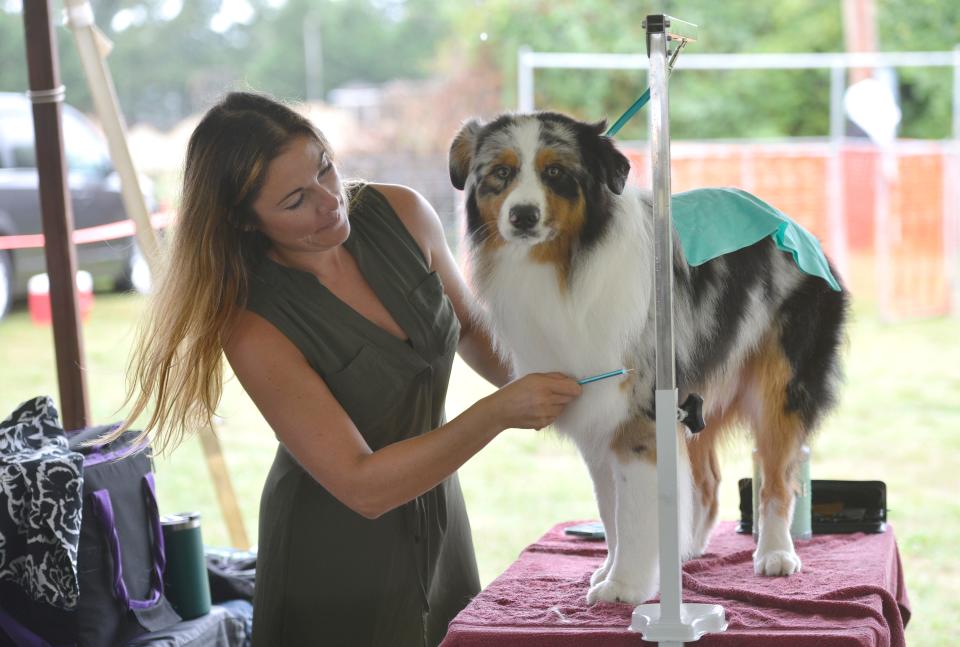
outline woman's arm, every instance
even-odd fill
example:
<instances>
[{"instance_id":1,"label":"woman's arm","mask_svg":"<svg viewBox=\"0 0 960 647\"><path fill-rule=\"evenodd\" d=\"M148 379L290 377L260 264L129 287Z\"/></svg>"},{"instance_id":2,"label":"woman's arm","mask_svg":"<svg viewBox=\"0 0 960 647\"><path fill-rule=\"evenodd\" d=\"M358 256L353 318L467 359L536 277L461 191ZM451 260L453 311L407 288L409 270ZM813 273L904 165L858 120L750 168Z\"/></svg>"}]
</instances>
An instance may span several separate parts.
<instances>
[{"instance_id":1,"label":"woman's arm","mask_svg":"<svg viewBox=\"0 0 960 647\"><path fill-rule=\"evenodd\" d=\"M385 196L411 234L421 247L430 267L437 272L459 320L461 328L458 352L470 367L495 386L502 386L511 380L510 366L494 349L492 341L487 331L480 323L481 308L469 288L447 243L442 224L435 210L420 194L410 188L398 185L378 184L373 186Z\"/></svg>"},{"instance_id":2,"label":"woman's arm","mask_svg":"<svg viewBox=\"0 0 960 647\"><path fill-rule=\"evenodd\" d=\"M235 323L224 351L236 376L280 440L311 476L345 505L369 519L377 517L435 487L506 428L540 428L552 422L581 389L576 382L560 374L538 374L527 376L480 400L450 422L427 433L372 451L340 404L293 343L262 317L243 310Z\"/></svg>"}]
</instances>

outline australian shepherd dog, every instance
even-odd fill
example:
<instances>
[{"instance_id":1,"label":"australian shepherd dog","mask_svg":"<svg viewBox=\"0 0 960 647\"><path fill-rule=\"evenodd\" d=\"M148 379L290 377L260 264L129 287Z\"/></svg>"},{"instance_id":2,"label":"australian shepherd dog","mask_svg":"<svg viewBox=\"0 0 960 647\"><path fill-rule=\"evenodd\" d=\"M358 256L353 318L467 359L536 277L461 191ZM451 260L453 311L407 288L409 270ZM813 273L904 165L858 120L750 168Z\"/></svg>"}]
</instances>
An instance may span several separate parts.
<instances>
[{"instance_id":1,"label":"australian shepherd dog","mask_svg":"<svg viewBox=\"0 0 960 647\"><path fill-rule=\"evenodd\" d=\"M556 422L557 430L574 441L588 466L608 544L607 560L592 576L586 602L611 601L639 603L655 595L659 584L656 458L653 223L651 195L627 184L630 163L603 132L604 124L585 124L558 113L506 114L486 124L475 120L465 123L451 145L449 163L452 185L464 191L471 278L497 348L512 364L516 375L554 370L581 378L627 366L637 372L589 384ZM675 242L673 270L676 371L680 402L690 393L702 395L706 428L696 435L680 430L679 504L682 559L703 554L717 516L719 472L717 448L724 431L739 423L751 429L762 472L754 569L758 575L787 576L802 568L789 531L795 495L794 476L802 445L834 402L839 378L839 355L848 296L831 289L823 279L806 274L768 237L750 246L693 267Z\"/></svg>"}]
</instances>

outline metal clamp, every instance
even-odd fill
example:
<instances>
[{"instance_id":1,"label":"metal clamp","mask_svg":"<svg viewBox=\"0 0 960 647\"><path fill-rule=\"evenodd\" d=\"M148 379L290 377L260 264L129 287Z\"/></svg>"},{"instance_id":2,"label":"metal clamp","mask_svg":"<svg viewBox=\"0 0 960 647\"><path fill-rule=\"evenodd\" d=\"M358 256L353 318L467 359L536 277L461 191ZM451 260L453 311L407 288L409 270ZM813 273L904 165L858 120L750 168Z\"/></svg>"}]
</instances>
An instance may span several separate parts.
<instances>
[{"instance_id":1,"label":"metal clamp","mask_svg":"<svg viewBox=\"0 0 960 647\"><path fill-rule=\"evenodd\" d=\"M695 42L697 38L697 25L663 14L654 14L646 16L642 24L646 31L646 44L648 57L650 54L651 34L658 33L665 34L667 42L674 40L680 40L680 49L688 42ZM672 67L673 59L669 65ZM676 53L673 58L675 61Z\"/></svg>"},{"instance_id":2,"label":"metal clamp","mask_svg":"<svg viewBox=\"0 0 960 647\"><path fill-rule=\"evenodd\" d=\"M33 104L58 103L63 102L65 98L65 85L46 90L27 90L26 95Z\"/></svg>"}]
</instances>

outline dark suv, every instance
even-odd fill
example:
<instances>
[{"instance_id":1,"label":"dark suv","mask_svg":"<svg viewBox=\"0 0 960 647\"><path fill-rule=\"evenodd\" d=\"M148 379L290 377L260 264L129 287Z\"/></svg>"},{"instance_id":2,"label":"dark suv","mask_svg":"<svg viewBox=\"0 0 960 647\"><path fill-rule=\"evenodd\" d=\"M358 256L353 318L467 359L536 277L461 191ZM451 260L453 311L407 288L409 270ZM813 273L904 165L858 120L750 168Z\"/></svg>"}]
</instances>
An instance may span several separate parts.
<instances>
[{"instance_id":1,"label":"dark suv","mask_svg":"<svg viewBox=\"0 0 960 647\"><path fill-rule=\"evenodd\" d=\"M43 247L11 247L10 242L20 243L24 240L4 237L42 233L31 104L24 94L0 93L0 319L8 312L12 303L26 295L30 276L47 272ZM62 107L62 124L69 185L75 230L127 220L121 198L119 178L112 167L104 137L81 112L64 103ZM144 290L150 285L144 262L130 236L79 244L76 248L78 269L90 272L96 286ZM149 181L143 179L142 188L146 196L148 211L155 211Z\"/></svg>"}]
</instances>

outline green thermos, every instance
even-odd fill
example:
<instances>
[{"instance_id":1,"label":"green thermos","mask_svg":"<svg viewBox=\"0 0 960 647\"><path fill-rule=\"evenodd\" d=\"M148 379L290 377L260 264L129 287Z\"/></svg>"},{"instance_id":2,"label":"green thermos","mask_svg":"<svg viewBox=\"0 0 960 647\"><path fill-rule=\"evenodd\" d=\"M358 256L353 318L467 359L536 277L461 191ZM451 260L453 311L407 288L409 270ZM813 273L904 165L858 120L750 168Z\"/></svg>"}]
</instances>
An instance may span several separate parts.
<instances>
[{"instance_id":1,"label":"green thermos","mask_svg":"<svg viewBox=\"0 0 960 647\"><path fill-rule=\"evenodd\" d=\"M185 621L207 614L211 607L210 591L200 524L200 514L196 512L163 515L161 519L166 555L166 565L164 573L165 594L175 610Z\"/></svg>"}]
</instances>

